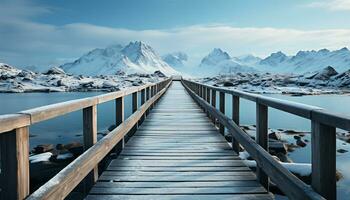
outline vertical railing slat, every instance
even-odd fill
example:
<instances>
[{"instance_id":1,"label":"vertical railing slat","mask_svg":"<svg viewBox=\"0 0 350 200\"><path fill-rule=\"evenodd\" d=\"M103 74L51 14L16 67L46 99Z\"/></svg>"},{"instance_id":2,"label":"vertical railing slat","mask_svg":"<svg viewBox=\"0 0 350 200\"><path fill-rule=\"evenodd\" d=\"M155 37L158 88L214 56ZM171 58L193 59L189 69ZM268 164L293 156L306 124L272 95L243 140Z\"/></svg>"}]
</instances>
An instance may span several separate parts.
<instances>
[{"instance_id":1,"label":"vertical railing slat","mask_svg":"<svg viewBox=\"0 0 350 200\"><path fill-rule=\"evenodd\" d=\"M327 199L336 199L336 128L313 121L312 122L311 140L312 146L312 184L313 189Z\"/></svg>"},{"instance_id":2,"label":"vertical railing slat","mask_svg":"<svg viewBox=\"0 0 350 200\"><path fill-rule=\"evenodd\" d=\"M215 109L216 107L216 91L213 89L211 89L211 104ZM212 117L212 120L215 125L216 121L215 117Z\"/></svg>"},{"instance_id":3,"label":"vertical railing slat","mask_svg":"<svg viewBox=\"0 0 350 200\"><path fill-rule=\"evenodd\" d=\"M94 105L83 109L83 131L84 147L84 151L93 146L97 141L97 107L98 106ZM93 186L97 180L98 178L98 163L94 168L86 177L84 181L85 183L85 193L87 193Z\"/></svg>"},{"instance_id":4,"label":"vertical railing slat","mask_svg":"<svg viewBox=\"0 0 350 200\"><path fill-rule=\"evenodd\" d=\"M220 108L220 112L224 114L225 114L225 94L224 92L220 92L219 94ZM220 122L219 127L219 131L223 136L225 133L225 129L224 124L223 126Z\"/></svg>"},{"instance_id":5,"label":"vertical railing slat","mask_svg":"<svg viewBox=\"0 0 350 200\"><path fill-rule=\"evenodd\" d=\"M123 124L124 118L124 96L118 98L116 98L115 103L115 120L116 126L119 126L122 122ZM115 151L118 155L122 150L124 148L125 142L124 138L116 145L115 150Z\"/></svg>"},{"instance_id":6,"label":"vertical railing slat","mask_svg":"<svg viewBox=\"0 0 350 200\"><path fill-rule=\"evenodd\" d=\"M240 100L238 96L232 95L232 119L239 127L240 123ZM238 141L233 137L232 138L232 147L235 152L239 153L240 149ZM233 132L232 134L234 134Z\"/></svg>"},{"instance_id":7,"label":"vertical railing slat","mask_svg":"<svg viewBox=\"0 0 350 200\"><path fill-rule=\"evenodd\" d=\"M264 105L257 103L256 104L256 142L263 148L267 151L268 151L268 107ZM259 165L259 163L258 163L256 171L259 182L268 190L269 188L269 178Z\"/></svg>"},{"instance_id":8,"label":"vertical railing slat","mask_svg":"<svg viewBox=\"0 0 350 200\"><path fill-rule=\"evenodd\" d=\"M0 184L1 190L0 195L0 199L22 199L26 198L29 194L29 176L30 178L29 169L29 127L21 127L9 132L3 133L0 136L1 167Z\"/></svg>"}]
</instances>

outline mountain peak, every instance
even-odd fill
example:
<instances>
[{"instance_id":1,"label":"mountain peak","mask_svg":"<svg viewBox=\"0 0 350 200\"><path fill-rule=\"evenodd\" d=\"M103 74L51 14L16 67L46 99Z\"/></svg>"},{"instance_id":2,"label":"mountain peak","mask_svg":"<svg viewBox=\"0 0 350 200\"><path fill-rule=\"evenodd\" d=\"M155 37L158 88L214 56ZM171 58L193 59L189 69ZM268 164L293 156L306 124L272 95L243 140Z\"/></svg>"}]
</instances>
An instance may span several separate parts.
<instances>
[{"instance_id":1,"label":"mountain peak","mask_svg":"<svg viewBox=\"0 0 350 200\"><path fill-rule=\"evenodd\" d=\"M228 53L223 51L219 48L214 48L207 56L202 59L201 64L202 65L215 65L222 61L228 60L232 59L231 58Z\"/></svg>"},{"instance_id":2,"label":"mountain peak","mask_svg":"<svg viewBox=\"0 0 350 200\"><path fill-rule=\"evenodd\" d=\"M271 55L260 61L260 64L266 65L275 66L279 63L283 62L283 61L287 60L288 57L282 52L280 51L276 52L271 54Z\"/></svg>"}]
</instances>

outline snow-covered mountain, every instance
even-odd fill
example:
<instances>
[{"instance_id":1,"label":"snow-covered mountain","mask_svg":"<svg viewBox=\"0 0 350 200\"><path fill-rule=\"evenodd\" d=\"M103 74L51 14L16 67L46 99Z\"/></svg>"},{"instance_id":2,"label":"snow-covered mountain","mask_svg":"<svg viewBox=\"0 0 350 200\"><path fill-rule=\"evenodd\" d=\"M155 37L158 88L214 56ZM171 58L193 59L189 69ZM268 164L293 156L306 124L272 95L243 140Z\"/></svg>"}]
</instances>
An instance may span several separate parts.
<instances>
[{"instance_id":1,"label":"snow-covered mountain","mask_svg":"<svg viewBox=\"0 0 350 200\"><path fill-rule=\"evenodd\" d=\"M182 52L173 52L175 53L170 53L162 56L162 59L168 64L173 67L177 69L177 68L181 68L185 67L186 62L188 59L188 57L186 53Z\"/></svg>"},{"instance_id":2,"label":"snow-covered mountain","mask_svg":"<svg viewBox=\"0 0 350 200\"><path fill-rule=\"evenodd\" d=\"M214 48L208 55L203 58L198 68L196 75L203 76L210 76L220 74L230 74L238 72L252 72L256 71L255 69L246 65L241 59L237 58L231 58L230 55L219 48Z\"/></svg>"},{"instance_id":3,"label":"snow-covered mountain","mask_svg":"<svg viewBox=\"0 0 350 200\"><path fill-rule=\"evenodd\" d=\"M91 75L106 75L115 74L120 72L124 72L128 74L137 73L152 73L156 71L160 71L163 73L168 75L177 74L178 72L176 71L165 62L161 58L150 46L140 41L131 42L126 46L116 45L110 46L104 49L95 49L89 52L78 59L71 63L67 63L61 66L66 72L74 74Z\"/></svg>"},{"instance_id":4,"label":"snow-covered mountain","mask_svg":"<svg viewBox=\"0 0 350 200\"><path fill-rule=\"evenodd\" d=\"M311 51L299 51L296 55L292 56L288 56L281 52L273 53L266 58L260 61L256 68L263 71L282 72L286 72L301 73L317 71L326 67L331 66L339 72L343 72L350 69L350 51L346 48L341 48L343 49L332 51L326 49L322 49L318 51L313 50Z\"/></svg>"}]
</instances>

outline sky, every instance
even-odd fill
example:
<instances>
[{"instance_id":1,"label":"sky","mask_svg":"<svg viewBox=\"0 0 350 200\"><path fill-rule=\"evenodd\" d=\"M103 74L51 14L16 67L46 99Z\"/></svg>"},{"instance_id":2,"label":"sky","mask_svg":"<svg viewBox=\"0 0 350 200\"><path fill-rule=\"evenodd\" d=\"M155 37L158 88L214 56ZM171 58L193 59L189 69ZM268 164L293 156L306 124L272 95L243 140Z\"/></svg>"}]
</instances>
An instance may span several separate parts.
<instances>
[{"instance_id":1,"label":"sky","mask_svg":"<svg viewBox=\"0 0 350 200\"><path fill-rule=\"evenodd\" d=\"M153 47L160 55L177 51L182 51L188 54L192 65L198 65L200 60L214 48L221 48L232 56L251 54L261 57L265 57L274 52L281 51L289 55L294 54L300 50L307 50L327 48L333 50L350 46L350 0L203 0L95 0L0 0L0 62L4 62L18 67L33 66L45 67L58 65L75 59L95 48L101 48L115 44L125 45L132 41L142 41Z\"/></svg>"}]
</instances>

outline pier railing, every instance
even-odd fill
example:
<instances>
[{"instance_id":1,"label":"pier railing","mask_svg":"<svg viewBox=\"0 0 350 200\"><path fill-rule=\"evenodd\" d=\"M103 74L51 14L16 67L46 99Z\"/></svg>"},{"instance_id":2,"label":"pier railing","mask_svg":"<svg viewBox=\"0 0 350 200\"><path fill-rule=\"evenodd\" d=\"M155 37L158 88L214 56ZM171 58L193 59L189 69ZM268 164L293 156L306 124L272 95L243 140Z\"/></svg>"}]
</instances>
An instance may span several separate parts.
<instances>
[{"instance_id":1,"label":"pier railing","mask_svg":"<svg viewBox=\"0 0 350 200\"><path fill-rule=\"evenodd\" d=\"M215 120L219 122L220 133L224 134L225 127L230 135L232 133L232 146L235 151L239 153L239 143L246 150L257 163L257 177L264 187L268 189L269 183L269 178L274 183L291 199L336 199L336 128L350 131L350 117L332 113L317 107L307 105L245 92L237 90L221 88L203 84L188 80L182 80L183 84L189 93L202 108ZM300 180L286 169L268 153L268 108L270 107L311 120L312 172L312 180L311 187ZM256 141L250 138L239 126L239 120L240 98L246 99L256 103ZM225 95L232 95L232 120L225 115ZM216 94L219 93L219 109L216 109Z\"/></svg>"},{"instance_id":2,"label":"pier railing","mask_svg":"<svg viewBox=\"0 0 350 200\"><path fill-rule=\"evenodd\" d=\"M143 120L148 111L167 89L171 83L171 77L163 81L136 87L132 87L125 90L114 92L92 97L64 102L36 108L20 112L16 114L0 115L0 156L1 161L0 186L0 199L63 199L84 179L86 188L91 188L98 178L98 164L115 146L124 144L124 137L127 137L129 132ZM29 126L36 123L76 111L83 110L83 125L84 153L73 161L50 180L29 196L30 192L29 155ZM97 105L111 100L115 101L116 128L97 142ZM128 118L124 120L124 97L128 95L132 95L132 115ZM141 106L137 108L139 92L141 100Z\"/></svg>"}]
</instances>

